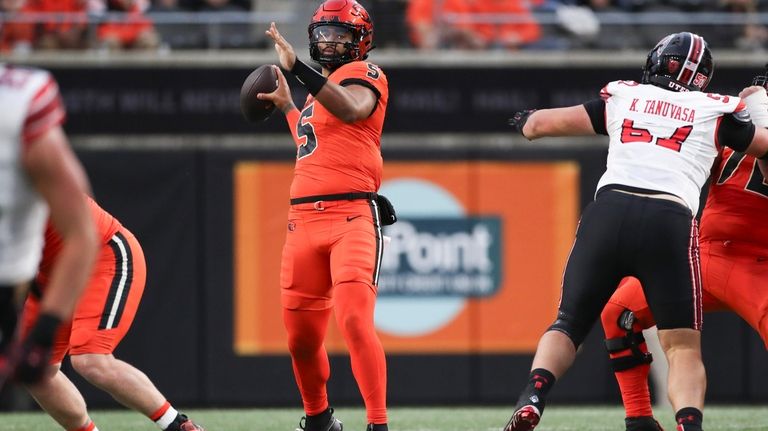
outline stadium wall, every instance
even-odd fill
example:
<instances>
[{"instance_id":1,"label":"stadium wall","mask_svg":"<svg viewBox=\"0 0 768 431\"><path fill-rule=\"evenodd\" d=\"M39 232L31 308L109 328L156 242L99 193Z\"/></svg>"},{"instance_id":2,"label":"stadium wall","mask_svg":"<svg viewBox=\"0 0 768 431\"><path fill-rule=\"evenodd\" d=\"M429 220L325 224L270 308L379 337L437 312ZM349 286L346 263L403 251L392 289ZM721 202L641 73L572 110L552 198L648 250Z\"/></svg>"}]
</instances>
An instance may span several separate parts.
<instances>
[{"instance_id":1,"label":"stadium wall","mask_svg":"<svg viewBox=\"0 0 768 431\"><path fill-rule=\"evenodd\" d=\"M79 59L39 59L29 62L51 68L61 85L69 115L67 129L90 176L97 199L135 233L143 244L148 262L148 286L133 328L115 354L145 371L175 404L209 406L299 406L288 355L278 352L254 353L237 342L239 318L259 325L266 332L283 330L280 319L238 304L238 212L237 171L245 162L258 166L290 165L294 151L279 114L259 125L246 124L239 115L238 98L240 84L254 65L274 61L271 56L213 60L201 55L191 59ZM560 163L575 176L562 196L575 202L574 215L589 202L605 163L606 147L602 140L556 140L531 143L507 135L506 118L517 109L567 105L593 98L608 80L639 78L638 56L568 56L524 55L513 58L459 56L426 61L411 54L387 56L381 63L390 80L391 95L383 143L386 166L446 167L446 177L458 163L470 173L455 182L464 187L465 202L485 194L483 173L499 164L514 171L534 165ZM467 319L466 350L422 351L400 346L388 355L390 400L393 405L456 404L511 404L524 381L532 354L520 347L483 348L488 314L480 309ZM768 376L763 370L768 354L753 330L730 314L707 315L704 334L704 353L709 379L709 402L765 402L768 398ZM603 349L601 330L593 329L573 369L552 393L552 403L616 403L620 399ZM763 66L737 57L719 67L711 91L734 94ZM361 404L345 353L333 353L330 392L334 404ZM501 185L494 199L534 211L536 204ZM111 407L115 401L75 377L92 407ZM556 284L524 286L523 292L533 298ZM514 322L518 316L496 313L503 331L504 319ZM280 199L271 202L278 213L288 205ZM269 241L273 255L279 255L281 243ZM255 289L277 289L277 285L258 285ZM516 280L509 270L501 280ZM576 225L573 217L564 226Z\"/></svg>"}]
</instances>

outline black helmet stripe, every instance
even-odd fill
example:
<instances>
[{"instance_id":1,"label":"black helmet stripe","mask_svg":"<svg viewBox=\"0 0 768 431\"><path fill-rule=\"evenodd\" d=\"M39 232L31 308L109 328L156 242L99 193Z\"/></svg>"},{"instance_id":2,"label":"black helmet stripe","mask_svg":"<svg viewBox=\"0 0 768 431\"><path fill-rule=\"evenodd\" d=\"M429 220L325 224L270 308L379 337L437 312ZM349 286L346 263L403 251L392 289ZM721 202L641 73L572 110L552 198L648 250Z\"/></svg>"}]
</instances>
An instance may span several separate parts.
<instances>
[{"instance_id":1,"label":"black helmet stripe","mask_svg":"<svg viewBox=\"0 0 768 431\"><path fill-rule=\"evenodd\" d=\"M690 85L700 64L704 51L704 44L702 39L700 36L686 32L685 35L691 39L690 47L687 58L677 78L678 81L683 83L686 85Z\"/></svg>"}]
</instances>

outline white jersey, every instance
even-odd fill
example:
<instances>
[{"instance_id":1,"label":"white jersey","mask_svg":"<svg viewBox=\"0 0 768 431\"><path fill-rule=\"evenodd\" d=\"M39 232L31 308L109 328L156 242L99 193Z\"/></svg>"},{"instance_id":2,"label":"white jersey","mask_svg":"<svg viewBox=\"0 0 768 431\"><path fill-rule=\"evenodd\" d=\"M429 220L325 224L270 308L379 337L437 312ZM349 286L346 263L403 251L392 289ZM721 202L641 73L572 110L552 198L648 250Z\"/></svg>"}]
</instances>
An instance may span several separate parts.
<instances>
[{"instance_id":1,"label":"white jersey","mask_svg":"<svg viewBox=\"0 0 768 431\"><path fill-rule=\"evenodd\" d=\"M737 97L698 92L674 92L651 85L639 84L632 81L615 81L608 84L600 93L605 102L606 129L610 138L606 171L598 183L598 190L605 185L616 184L668 193L682 198L695 215L698 210L701 189L710 173L711 167L718 153L717 130L722 116L745 109L744 103Z\"/></svg>"},{"instance_id":2,"label":"white jersey","mask_svg":"<svg viewBox=\"0 0 768 431\"><path fill-rule=\"evenodd\" d=\"M0 285L12 285L31 280L35 275L42 251L44 231L48 212L45 202L32 185L22 166L21 157L27 146L46 132L63 121L64 113L57 85L49 73L39 70L12 67L0 64L0 139Z\"/></svg>"}]
</instances>

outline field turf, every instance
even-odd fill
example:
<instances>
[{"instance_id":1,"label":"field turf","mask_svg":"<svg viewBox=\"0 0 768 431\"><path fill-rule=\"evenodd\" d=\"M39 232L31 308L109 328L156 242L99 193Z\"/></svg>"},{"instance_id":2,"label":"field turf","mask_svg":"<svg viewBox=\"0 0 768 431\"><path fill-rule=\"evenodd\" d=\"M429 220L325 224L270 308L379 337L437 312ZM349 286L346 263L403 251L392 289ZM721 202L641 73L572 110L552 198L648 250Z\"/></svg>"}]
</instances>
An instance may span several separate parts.
<instances>
[{"instance_id":1,"label":"field turf","mask_svg":"<svg viewBox=\"0 0 768 431\"><path fill-rule=\"evenodd\" d=\"M512 412L509 408L457 407L408 407L410 408L390 408L390 430L395 431L485 431L500 430ZM210 431L294 431L302 414L299 409L193 409L184 411ZM536 431L623 431L623 411L617 407L563 407L554 405L548 408ZM768 431L768 406L708 406L705 410L705 431ZM101 431L150 431L159 428L137 413L125 410L112 411L92 411L92 417ZM0 431L39 431L60 429L45 413L0 413ZM335 415L344 422L346 431L365 431L364 412L361 408L338 408ZM657 415L667 431L674 430L671 410L659 410Z\"/></svg>"}]
</instances>

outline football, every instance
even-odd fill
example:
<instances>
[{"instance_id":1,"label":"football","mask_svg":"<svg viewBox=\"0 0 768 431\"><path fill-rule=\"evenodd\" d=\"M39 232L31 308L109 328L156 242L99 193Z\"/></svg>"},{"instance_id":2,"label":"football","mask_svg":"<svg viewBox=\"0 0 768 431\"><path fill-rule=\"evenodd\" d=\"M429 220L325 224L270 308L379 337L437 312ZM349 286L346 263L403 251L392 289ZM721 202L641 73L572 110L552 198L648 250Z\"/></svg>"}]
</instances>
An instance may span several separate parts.
<instances>
[{"instance_id":1,"label":"football","mask_svg":"<svg viewBox=\"0 0 768 431\"><path fill-rule=\"evenodd\" d=\"M275 108L274 104L265 100L261 100L256 97L258 93L271 93L277 88L278 84L277 74L272 65L268 64L259 67L249 74L242 86L240 94L240 99L241 111L244 117L251 122L260 122L265 120L271 115Z\"/></svg>"}]
</instances>

